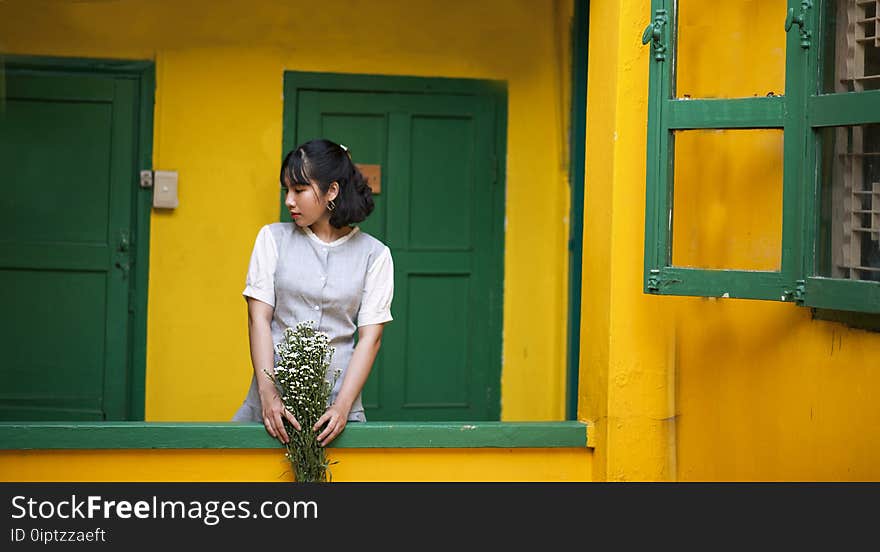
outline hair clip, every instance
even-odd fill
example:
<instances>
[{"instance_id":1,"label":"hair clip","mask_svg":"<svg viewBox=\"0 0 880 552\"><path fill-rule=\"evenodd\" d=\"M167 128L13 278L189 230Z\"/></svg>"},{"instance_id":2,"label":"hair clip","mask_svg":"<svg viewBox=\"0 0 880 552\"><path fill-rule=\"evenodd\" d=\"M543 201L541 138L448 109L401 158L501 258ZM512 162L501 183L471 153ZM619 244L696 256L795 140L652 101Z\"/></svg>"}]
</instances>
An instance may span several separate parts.
<instances>
[{"instance_id":1,"label":"hair clip","mask_svg":"<svg viewBox=\"0 0 880 552\"><path fill-rule=\"evenodd\" d=\"M347 152L349 148L343 144L339 144L342 149Z\"/></svg>"}]
</instances>

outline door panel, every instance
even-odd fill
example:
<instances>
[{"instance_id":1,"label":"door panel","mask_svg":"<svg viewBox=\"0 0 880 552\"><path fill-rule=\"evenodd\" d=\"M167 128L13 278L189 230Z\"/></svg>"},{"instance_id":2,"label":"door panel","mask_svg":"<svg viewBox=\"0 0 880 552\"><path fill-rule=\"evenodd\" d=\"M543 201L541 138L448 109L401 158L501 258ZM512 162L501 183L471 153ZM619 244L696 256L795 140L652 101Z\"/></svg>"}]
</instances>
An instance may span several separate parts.
<instances>
[{"instance_id":1,"label":"door panel","mask_svg":"<svg viewBox=\"0 0 880 552\"><path fill-rule=\"evenodd\" d=\"M402 403L404 408L467 408L469 401L468 390L469 370L474 368L469 361L470 356L468 291L470 279L468 274L410 274L407 283L407 310L405 317L409 332L405 342L406 350L405 390ZM437 329L444 328L442 335ZM442 373L444 377L438 377L438 372Z\"/></svg>"},{"instance_id":2,"label":"door panel","mask_svg":"<svg viewBox=\"0 0 880 552\"><path fill-rule=\"evenodd\" d=\"M3 388L0 403L0 420L33 420L49 418L84 420L103 420L104 326L96 322L77 324L82 314L92 312L102 317L106 300L106 275L98 272L43 270L0 270L0 287L3 291L4 325L2 349L4 353ZM15 323L10 323L11 313L15 313Z\"/></svg>"},{"instance_id":3,"label":"door panel","mask_svg":"<svg viewBox=\"0 0 880 552\"><path fill-rule=\"evenodd\" d=\"M412 118L411 149L410 207L409 246L421 250L427 249L470 250L472 246L471 231L472 210L474 206L474 165L473 160L474 139L473 122L470 118L417 116Z\"/></svg>"},{"instance_id":4,"label":"door panel","mask_svg":"<svg viewBox=\"0 0 880 552\"><path fill-rule=\"evenodd\" d=\"M136 88L133 81L108 77L22 74L12 70L7 73L6 111L0 117L0 256L0 302L5 306L0 321L0 349L5 354L0 369L0 420L89 420L124 419L126 404L129 278L121 266L130 266L129 252L119 250L123 237L131 233Z\"/></svg>"},{"instance_id":5,"label":"door panel","mask_svg":"<svg viewBox=\"0 0 880 552\"><path fill-rule=\"evenodd\" d=\"M14 215L0 222L2 240L29 243L106 243L108 229L109 173L112 103L68 103L10 99L7 108L6 119L2 124L4 139L1 157L4 167L15 166L15 183L30 183L19 186L7 181L0 200L4 211ZM70 194L75 182L89 183ZM53 167L56 175L46 175Z\"/></svg>"}]
</instances>

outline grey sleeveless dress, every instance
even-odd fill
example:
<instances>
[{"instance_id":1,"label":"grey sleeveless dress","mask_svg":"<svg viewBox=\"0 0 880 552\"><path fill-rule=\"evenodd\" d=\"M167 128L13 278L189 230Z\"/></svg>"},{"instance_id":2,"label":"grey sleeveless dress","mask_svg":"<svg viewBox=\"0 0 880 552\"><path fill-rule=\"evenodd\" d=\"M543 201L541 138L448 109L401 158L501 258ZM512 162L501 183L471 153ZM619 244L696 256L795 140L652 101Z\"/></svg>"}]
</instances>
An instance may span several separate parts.
<instances>
[{"instance_id":1,"label":"grey sleeveless dress","mask_svg":"<svg viewBox=\"0 0 880 552\"><path fill-rule=\"evenodd\" d=\"M356 227L350 233L331 244L323 242L309 230L298 227L295 223L278 223L267 225L277 247L278 256L274 274L274 313L271 325L273 344L280 343L286 327L295 327L298 322L314 320L315 328L328 334L335 350L327 375L329 380L334 370L342 370L330 397L330 405L336 399L354 350L354 339L368 270L381 254L391 255L383 243ZM254 374L245 400L231 420L262 422L260 397ZM360 394L353 403L348 421L366 421ZM249 296L246 288L244 295Z\"/></svg>"}]
</instances>

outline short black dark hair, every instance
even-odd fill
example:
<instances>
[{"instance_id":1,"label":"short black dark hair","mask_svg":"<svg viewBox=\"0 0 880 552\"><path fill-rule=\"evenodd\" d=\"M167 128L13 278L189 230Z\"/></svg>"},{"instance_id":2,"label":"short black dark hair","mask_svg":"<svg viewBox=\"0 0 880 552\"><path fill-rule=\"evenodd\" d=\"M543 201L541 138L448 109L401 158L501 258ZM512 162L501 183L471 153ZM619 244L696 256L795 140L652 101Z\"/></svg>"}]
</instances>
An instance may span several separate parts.
<instances>
[{"instance_id":1,"label":"short black dark hair","mask_svg":"<svg viewBox=\"0 0 880 552\"><path fill-rule=\"evenodd\" d=\"M347 149L327 139L315 139L304 143L288 153L283 160L280 173L281 186L286 188L289 183L293 185L309 185L313 182L317 184L323 194L327 193L332 182L337 182L339 186L338 196L334 201L336 207L331 213L329 221L332 226L339 228L365 220L374 208L372 192L365 178L353 162Z\"/></svg>"}]
</instances>

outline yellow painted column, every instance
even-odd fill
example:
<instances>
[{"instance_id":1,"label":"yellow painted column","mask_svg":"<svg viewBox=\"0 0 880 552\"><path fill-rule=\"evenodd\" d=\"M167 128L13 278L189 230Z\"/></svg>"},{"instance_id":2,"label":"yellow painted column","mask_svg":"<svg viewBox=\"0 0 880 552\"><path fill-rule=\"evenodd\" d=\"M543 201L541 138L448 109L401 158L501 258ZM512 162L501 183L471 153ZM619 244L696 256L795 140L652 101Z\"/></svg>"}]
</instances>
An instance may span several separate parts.
<instances>
[{"instance_id":1,"label":"yellow painted column","mask_svg":"<svg viewBox=\"0 0 880 552\"><path fill-rule=\"evenodd\" d=\"M584 280L582 309L581 400L582 416L591 422L590 439L594 451L594 476L596 480L669 480L675 478L675 429L674 388L675 345L671 311L662 309L662 299L642 294L647 100L648 48L641 45L640 36L650 17L649 0L620 1L599 0L591 2L590 62L588 96L584 255Z\"/></svg>"}]
</instances>

